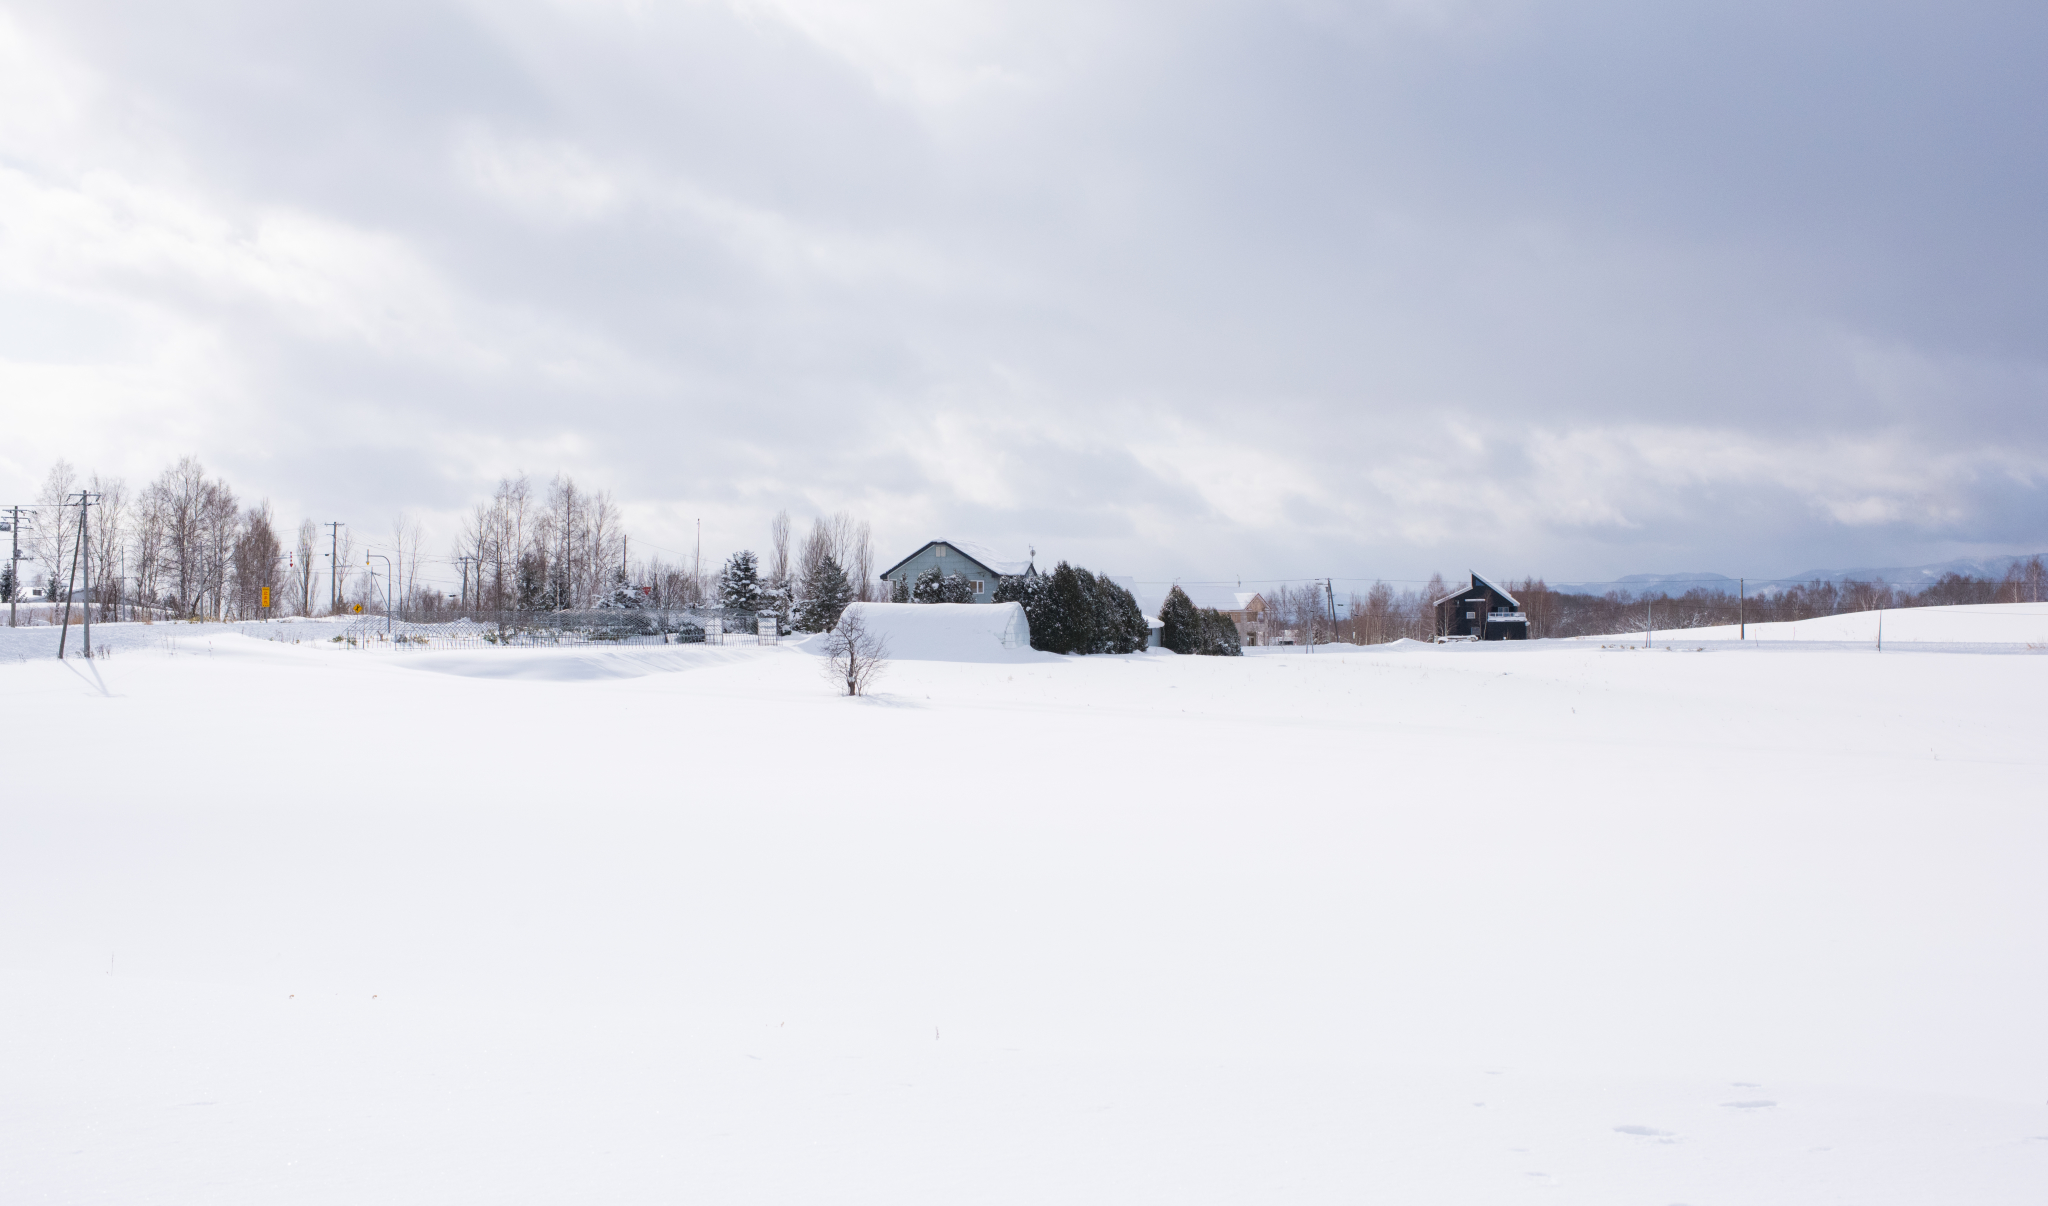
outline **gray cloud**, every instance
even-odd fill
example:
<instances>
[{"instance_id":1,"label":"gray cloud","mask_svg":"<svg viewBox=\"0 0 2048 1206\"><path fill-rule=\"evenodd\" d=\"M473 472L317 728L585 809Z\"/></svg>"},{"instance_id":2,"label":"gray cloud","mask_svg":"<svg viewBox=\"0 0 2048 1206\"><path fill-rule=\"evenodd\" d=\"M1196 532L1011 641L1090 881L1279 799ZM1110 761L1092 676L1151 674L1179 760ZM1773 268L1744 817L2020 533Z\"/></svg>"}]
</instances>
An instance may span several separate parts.
<instances>
[{"instance_id":1,"label":"gray cloud","mask_svg":"<svg viewBox=\"0 0 2048 1206\"><path fill-rule=\"evenodd\" d=\"M2043 348L2043 20L2016 6L1543 4L844 6L784 4L13 5L0 40L0 376L16 438L0 462L23 490L54 455L136 477L189 450L294 515L450 514L502 472L567 470L617 490L648 543L680 548L699 514L716 549L759 542L770 511L858 510L892 547L939 533L1145 575L1419 574L1473 564L1571 579L1682 567L1768 574L1834 562L1893 563L2036 544L2048 511Z\"/></svg>"}]
</instances>

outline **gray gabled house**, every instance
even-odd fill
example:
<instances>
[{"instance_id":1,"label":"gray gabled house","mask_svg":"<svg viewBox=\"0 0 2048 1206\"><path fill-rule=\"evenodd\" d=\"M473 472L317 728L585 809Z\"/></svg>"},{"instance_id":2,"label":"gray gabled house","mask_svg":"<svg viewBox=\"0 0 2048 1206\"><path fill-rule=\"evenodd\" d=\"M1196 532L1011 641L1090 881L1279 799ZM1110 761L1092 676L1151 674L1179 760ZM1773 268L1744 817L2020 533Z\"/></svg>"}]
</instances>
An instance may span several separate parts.
<instances>
[{"instance_id":1,"label":"gray gabled house","mask_svg":"<svg viewBox=\"0 0 2048 1206\"><path fill-rule=\"evenodd\" d=\"M965 577L975 589L974 603L991 603L1000 577L1036 577L1035 566L1031 560L1013 561L996 559L978 546L935 539L882 573L879 577L893 587L899 580L907 592L926 569L937 568L943 575Z\"/></svg>"}]
</instances>

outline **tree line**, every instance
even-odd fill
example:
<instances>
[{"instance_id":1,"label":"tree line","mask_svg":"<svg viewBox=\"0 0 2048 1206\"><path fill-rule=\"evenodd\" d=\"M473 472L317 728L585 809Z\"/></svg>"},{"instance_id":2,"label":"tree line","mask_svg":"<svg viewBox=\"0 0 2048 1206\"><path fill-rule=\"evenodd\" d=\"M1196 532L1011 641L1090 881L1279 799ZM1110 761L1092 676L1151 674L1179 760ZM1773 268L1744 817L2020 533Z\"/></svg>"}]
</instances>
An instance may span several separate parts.
<instances>
[{"instance_id":1,"label":"tree line","mask_svg":"<svg viewBox=\"0 0 2048 1206\"><path fill-rule=\"evenodd\" d=\"M1886 583L1882 579L1830 581L1819 579L1788 586L1769 586L1747 596L1716 586L1700 586L1675 595L1663 589L1637 593L1618 589L1599 594L1551 590L1540 577L1505 584L1521 604L1533 637L1572 637L1643 631L1647 625L1670 630L1750 623L1798 621L1851 612L1974 604L2036 602L2048 597L2048 565L2039 557L2013 564L1997 579L1951 572L1920 589ZM1438 573L1420 590L1397 591L1383 581L1352 597L1334 624L1336 639L1376 645L1400 639L1433 640L1439 623L1433 603L1452 589ZM1311 601L1284 587L1268 597L1269 609L1283 624L1313 623Z\"/></svg>"},{"instance_id":2,"label":"tree line","mask_svg":"<svg viewBox=\"0 0 2048 1206\"><path fill-rule=\"evenodd\" d=\"M16 564L0 572L0 597L18 601L40 595L48 601L91 605L101 619L112 619L140 608L145 615L224 617L256 614L265 587L279 597L287 586L283 555L268 502L245 506L225 481L211 476L197 459L187 456L137 490L121 479L96 474L82 475L67 461L59 460L49 471L32 507L26 509L18 537L29 564L40 565L31 582ZM73 595L91 581L91 599ZM89 508L76 505L81 494L92 500ZM81 540L81 517L90 525Z\"/></svg>"},{"instance_id":3,"label":"tree line","mask_svg":"<svg viewBox=\"0 0 2048 1206\"><path fill-rule=\"evenodd\" d=\"M1717 587L1699 587L1674 595L1662 590L1639 593L1612 591L1600 595L1551 591L1538 579L1510 588L1522 603L1535 637L1567 637L1641 631L1648 625L1660 630L1804 620L1846 613L1954 605L2036 602L2048 596L2048 566L2037 557L2015 563L1997 579L1951 572L1918 590L1877 579L1816 580L1747 595Z\"/></svg>"},{"instance_id":4,"label":"tree line","mask_svg":"<svg viewBox=\"0 0 2048 1206\"><path fill-rule=\"evenodd\" d=\"M770 523L769 558L765 567L754 550L743 549L729 556L717 575L715 599L729 623L753 623L764 617L775 619L779 631L823 632L833 630L849 603L877 601L879 595L873 572L875 558L870 524L845 512L816 518L802 544L791 548L792 525L787 511L780 511Z\"/></svg>"}]
</instances>

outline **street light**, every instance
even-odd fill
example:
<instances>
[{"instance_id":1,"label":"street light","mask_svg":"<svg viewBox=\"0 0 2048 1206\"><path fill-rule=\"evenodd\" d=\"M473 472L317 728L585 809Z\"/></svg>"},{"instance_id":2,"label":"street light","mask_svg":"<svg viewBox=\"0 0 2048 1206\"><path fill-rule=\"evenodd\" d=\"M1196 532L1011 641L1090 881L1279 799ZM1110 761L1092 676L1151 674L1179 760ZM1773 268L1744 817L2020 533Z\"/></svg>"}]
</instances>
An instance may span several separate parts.
<instances>
[{"instance_id":1,"label":"street light","mask_svg":"<svg viewBox=\"0 0 2048 1206\"><path fill-rule=\"evenodd\" d=\"M387 638L391 633L391 578L392 572L390 559L384 555L371 553L366 555L366 568L368 564L368 558L372 558L385 560L387 565L386 586L386 594Z\"/></svg>"}]
</instances>

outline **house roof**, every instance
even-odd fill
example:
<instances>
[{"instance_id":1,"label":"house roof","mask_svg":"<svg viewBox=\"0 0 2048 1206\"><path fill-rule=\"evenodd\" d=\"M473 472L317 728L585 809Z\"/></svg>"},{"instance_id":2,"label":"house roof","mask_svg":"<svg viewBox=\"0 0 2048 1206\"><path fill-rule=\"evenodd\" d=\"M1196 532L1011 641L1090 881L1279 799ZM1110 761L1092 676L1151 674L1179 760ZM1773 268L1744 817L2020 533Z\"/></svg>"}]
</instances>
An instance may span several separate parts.
<instances>
[{"instance_id":1,"label":"house roof","mask_svg":"<svg viewBox=\"0 0 2048 1206\"><path fill-rule=\"evenodd\" d=\"M1250 609L1255 600L1262 609L1264 604L1260 592L1248 592L1210 586L1180 584L1183 591L1198 608L1240 613ZM1145 614L1152 617L1158 615L1173 584L1141 583L1133 577L1103 575L1131 592Z\"/></svg>"},{"instance_id":2,"label":"house roof","mask_svg":"<svg viewBox=\"0 0 2048 1206\"><path fill-rule=\"evenodd\" d=\"M948 540L933 540L925 543L908 556L881 572L879 577L886 578L930 548L942 545L985 570L993 577L1022 576L1036 571L1031 560L1018 561L998 560L980 545Z\"/></svg>"},{"instance_id":3,"label":"house roof","mask_svg":"<svg viewBox=\"0 0 2048 1206\"><path fill-rule=\"evenodd\" d=\"M1473 571L1468 571L1468 580L1466 584L1446 595L1434 601L1433 605L1439 605L1459 598L1469 591L1481 586L1487 587L1502 597L1513 607L1519 610L1522 604L1508 591Z\"/></svg>"}]
</instances>

